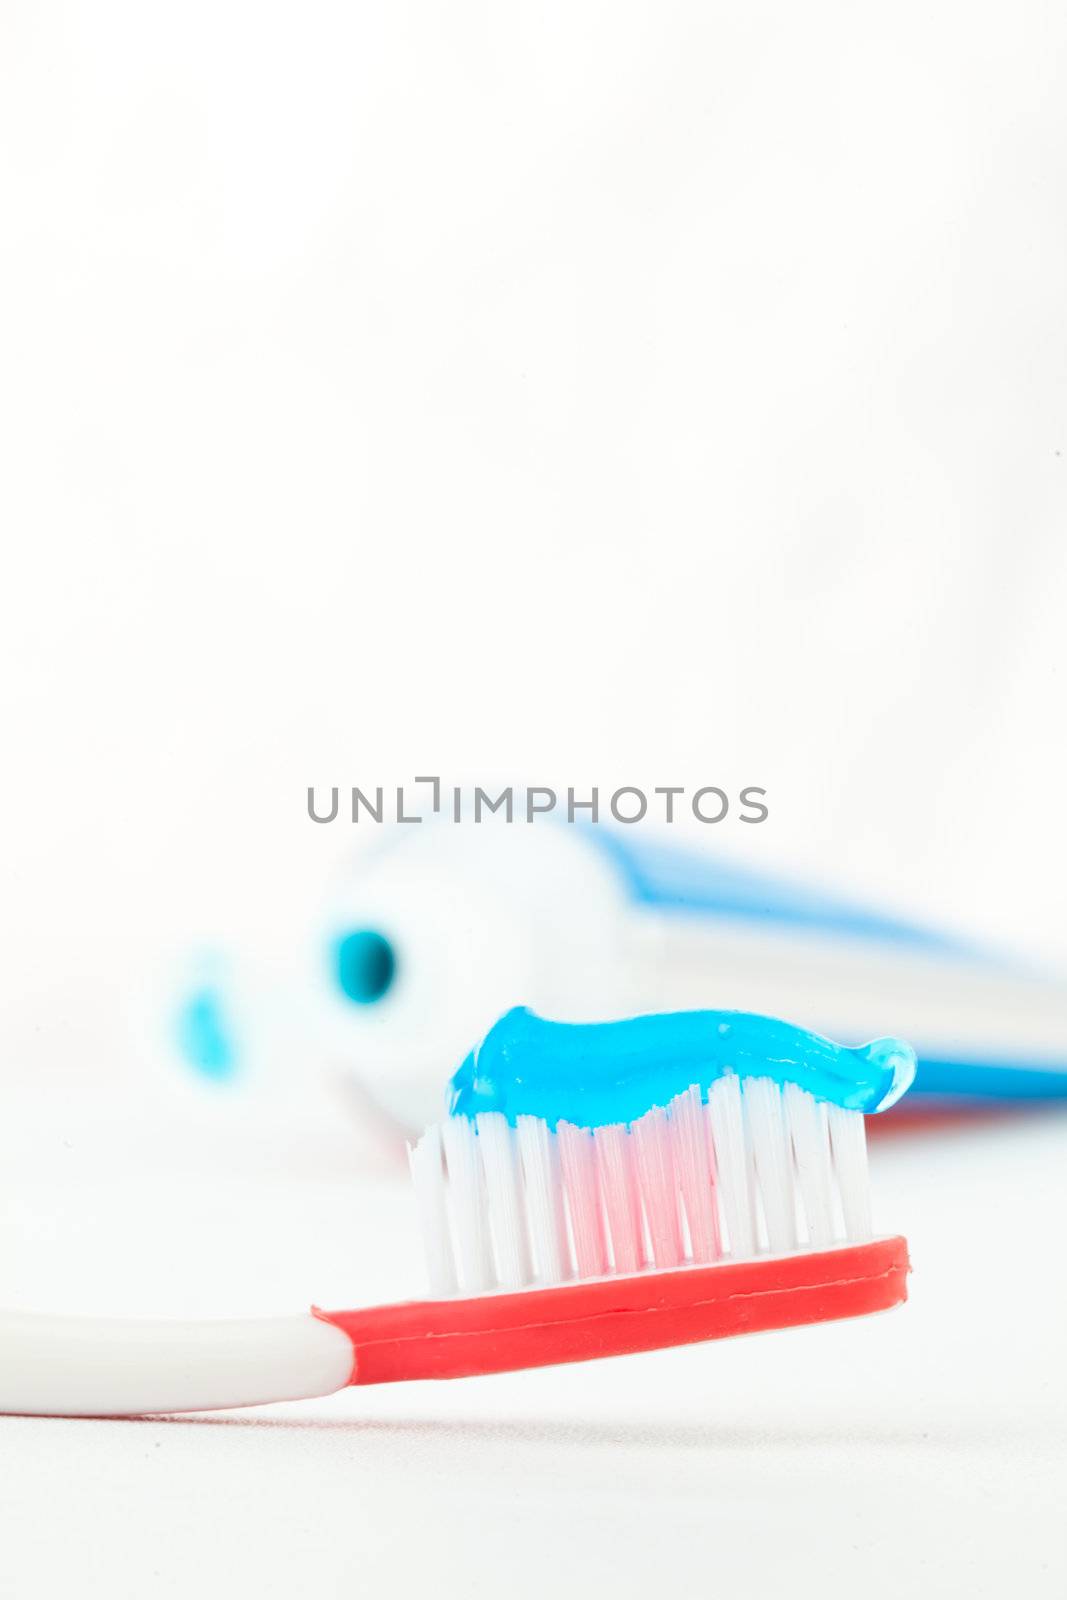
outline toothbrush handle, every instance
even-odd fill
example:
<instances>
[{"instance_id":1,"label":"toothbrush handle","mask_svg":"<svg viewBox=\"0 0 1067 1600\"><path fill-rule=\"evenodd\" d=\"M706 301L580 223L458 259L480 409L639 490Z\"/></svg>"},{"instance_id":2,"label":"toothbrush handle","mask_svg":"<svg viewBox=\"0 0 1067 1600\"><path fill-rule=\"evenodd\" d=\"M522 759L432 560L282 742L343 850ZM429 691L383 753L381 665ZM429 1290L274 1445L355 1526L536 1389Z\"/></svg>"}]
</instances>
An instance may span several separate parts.
<instances>
[{"instance_id":1,"label":"toothbrush handle","mask_svg":"<svg viewBox=\"0 0 1067 1600\"><path fill-rule=\"evenodd\" d=\"M548 1288L441 1301L413 1302L355 1311L313 1312L296 1317L241 1321L164 1322L66 1317L0 1310L0 1413L34 1415L121 1416L220 1409L330 1394L347 1386L414 1379L459 1377L616 1355L870 1313L896 1305L906 1299L907 1249L904 1239L893 1238L817 1252L571 1283Z\"/></svg>"},{"instance_id":2,"label":"toothbrush handle","mask_svg":"<svg viewBox=\"0 0 1067 1600\"><path fill-rule=\"evenodd\" d=\"M111 1416L218 1409L328 1394L346 1386L352 1373L352 1347L345 1334L312 1315L244 1321L163 1321L92 1318L0 1311L0 1412L14 1414Z\"/></svg>"}]
</instances>

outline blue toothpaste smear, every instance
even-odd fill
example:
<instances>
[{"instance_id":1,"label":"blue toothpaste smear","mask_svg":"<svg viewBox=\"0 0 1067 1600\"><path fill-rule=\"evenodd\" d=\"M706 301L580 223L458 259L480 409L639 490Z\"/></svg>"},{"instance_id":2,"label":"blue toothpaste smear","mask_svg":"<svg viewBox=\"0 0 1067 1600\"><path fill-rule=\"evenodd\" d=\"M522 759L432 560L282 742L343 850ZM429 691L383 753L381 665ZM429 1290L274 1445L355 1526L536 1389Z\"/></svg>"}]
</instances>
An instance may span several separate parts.
<instances>
[{"instance_id":1,"label":"blue toothpaste smear","mask_svg":"<svg viewBox=\"0 0 1067 1600\"><path fill-rule=\"evenodd\" d=\"M501 1111L512 1125L520 1114L541 1118L553 1128L562 1120L585 1128L631 1122L697 1084L705 1098L713 1081L726 1074L795 1084L819 1099L868 1114L888 1108L905 1092L915 1076L916 1056L909 1043L886 1037L852 1049L779 1020L742 1012L706 1010L653 1015L602 1023L567 1023L545 1020L522 1006L506 1012L459 1068L450 1083L449 1114L471 1116L480 1112Z\"/></svg>"}]
</instances>

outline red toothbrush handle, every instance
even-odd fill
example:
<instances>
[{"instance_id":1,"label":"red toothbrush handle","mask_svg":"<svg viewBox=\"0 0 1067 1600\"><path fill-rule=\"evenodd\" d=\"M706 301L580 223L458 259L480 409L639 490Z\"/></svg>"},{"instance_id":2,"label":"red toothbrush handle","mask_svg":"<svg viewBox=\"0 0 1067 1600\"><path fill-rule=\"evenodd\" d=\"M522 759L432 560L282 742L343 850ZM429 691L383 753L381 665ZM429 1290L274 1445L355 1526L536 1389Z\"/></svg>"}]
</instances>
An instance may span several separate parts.
<instances>
[{"instance_id":1,"label":"red toothbrush handle","mask_svg":"<svg viewBox=\"0 0 1067 1600\"><path fill-rule=\"evenodd\" d=\"M818 1252L569 1283L558 1286L437 1301L416 1301L363 1310L328 1312L315 1308L316 1315L342 1329L353 1344L352 1384L461 1377L619 1355L773 1329L850 1317L890 1308L906 1299L907 1244L896 1237Z\"/></svg>"}]
</instances>

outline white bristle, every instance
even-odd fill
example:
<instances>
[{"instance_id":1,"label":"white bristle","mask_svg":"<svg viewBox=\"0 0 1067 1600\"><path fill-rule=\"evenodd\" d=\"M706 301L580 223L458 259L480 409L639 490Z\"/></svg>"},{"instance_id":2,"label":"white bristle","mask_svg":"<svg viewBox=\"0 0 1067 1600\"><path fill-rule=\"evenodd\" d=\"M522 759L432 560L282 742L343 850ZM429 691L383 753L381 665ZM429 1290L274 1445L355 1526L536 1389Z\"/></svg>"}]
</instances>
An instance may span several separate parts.
<instances>
[{"instance_id":1,"label":"white bristle","mask_svg":"<svg viewBox=\"0 0 1067 1600\"><path fill-rule=\"evenodd\" d=\"M787 1084L782 1092L787 1124L791 1138L809 1245L813 1248L824 1248L833 1244L834 1232L833 1206L834 1202L833 1173L826 1103L817 1101L793 1084Z\"/></svg>"},{"instance_id":2,"label":"white bristle","mask_svg":"<svg viewBox=\"0 0 1067 1600\"><path fill-rule=\"evenodd\" d=\"M717 1079L709 1090L707 1106L714 1145L721 1213L731 1257L738 1259L755 1255L757 1235L750 1180L750 1157L746 1141L740 1081L734 1074Z\"/></svg>"},{"instance_id":3,"label":"white bristle","mask_svg":"<svg viewBox=\"0 0 1067 1600\"><path fill-rule=\"evenodd\" d=\"M851 1242L864 1242L872 1237L872 1225L865 1131L863 1114L833 1105L827 1109L834 1165L837 1176L847 1239Z\"/></svg>"},{"instance_id":4,"label":"white bristle","mask_svg":"<svg viewBox=\"0 0 1067 1600\"><path fill-rule=\"evenodd\" d=\"M426 1131L416 1145L409 1148L409 1160L423 1240L430 1290L434 1295L445 1296L456 1293L457 1280L448 1219L440 1126L432 1125Z\"/></svg>"},{"instance_id":5,"label":"white bristle","mask_svg":"<svg viewBox=\"0 0 1067 1600\"><path fill-rule=\"evenodd\" d=\"M474 1124L464 1117L448 1117L441 1126L448 1173L448 1183L454 1243L461 1289L470 1293L480 1292L494 1285L480 1163Z\"/></svg>"},{"instance_id":6,"label":"white bristle","mask_svg":"<svg viewBox=\"0 0 1067 1600\"><path fill-rule=\"evenodd\" d=\"M525 1188L526 1214L529 1226L535 1278L543 1284L557 1283L569 1274L561 1188L555 1137L542 1119L521 1114L516 1120L516 1130Z\"/></svg>"},{"instance_id":7,"label":"white bristle","mask_svg":"<svg viewBox=\"0 0 1067 1600\"><path fill-rule=\"evenodd\" d=\"M476 1124L486 1184L490 1225L498 1282L503 1287L520 1287L530 1280L529 1255L516 1153L512 1130L502 1112L477 1114Z\"/></svg>"},{"instance_id":8,"label":"white bristle","mask_svg":"<svg viewBox=\"0 0 1067 1600\"><path fill-rule=\"evenodd\" d=\"M712 1083L705 1105L696 1085L630 1123L588 1129L561 1122L554 1133L540 1118L520 1114L513 1130L501 1112L451 1118L426 1133L409 1155L433 1293L469 1293L718 1261L726 1250L731 1261L791 1252L799 1246L813 1251L872 1237L863 1116L819 1101L795 1085L728 1074ZM838 1213L844 1220L844 1237L834 1223Z\"/></svg>"},{"instance_id":9,"label":"white bristle","mask_svg":"<svg viewBox=\"0 0 1067 1600\"><path fill-rule=\"evenodd\" d=\"M757 1182L761 1197L768 1244L772 1253L781 1254L795 1248L797 1242L793 1178L790 1148L786 1132L781 1092L777 1084L766 1078L752 1078L745 1082L743 1094L744 1108L750 1130Z\"/></svg>"}]
</instances>

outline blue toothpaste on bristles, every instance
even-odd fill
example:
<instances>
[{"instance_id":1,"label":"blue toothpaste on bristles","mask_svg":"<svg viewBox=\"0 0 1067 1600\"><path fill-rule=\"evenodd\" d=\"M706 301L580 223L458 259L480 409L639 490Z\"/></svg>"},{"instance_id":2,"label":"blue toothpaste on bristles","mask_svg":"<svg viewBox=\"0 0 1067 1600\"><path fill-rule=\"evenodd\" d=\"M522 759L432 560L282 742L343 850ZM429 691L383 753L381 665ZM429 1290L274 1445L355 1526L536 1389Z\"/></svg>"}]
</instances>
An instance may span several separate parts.
<instances>
[{"instance_id":1,"label":"blue toothpaste on bristles","mask_svg":"<svg viewBox=\"0 0 1067 1600\"><path fill-rule=\"evenodd\" d=\"M499 1111L513 1124L523 1114L543 1118L553 1130L561 1120L589 1128L638 1119L654 1105L664 1106L695 1084L705 1100L713 1082L729 1072L743 1079L767 1079L782 1087L791 1083L820 1099L850 1110L872 1113L887 1109L905 1092L916 1074L916 1053L902 1040L886 1037L853 1049L779 1020L749 1013L707 1010L653 1015L593 1024L560 1023L543 1019L521 1006L506 1012L451 1079L448 1110L454 1116Z\"/></svg>"},{"instance_id":2,"label":"blue toothpaste on bristles","mask_svg":"<svg viewBox=\"0 0 1067 1600\"><path fill-rule=\"evenodd\" d=\"M499 1019L451 1080L447 1119L429 1129L411 1153L432 1288L438 1293L471 1292L711 1262L863 1242L872 1236L863 1115L887 1109L915 1077L916 1055L907 1042L889 1037L851 1048L776 1019L732 1011L694 1011L584 1024L549 1021L516 1007Z\"/></svg>"}]
</instances>

